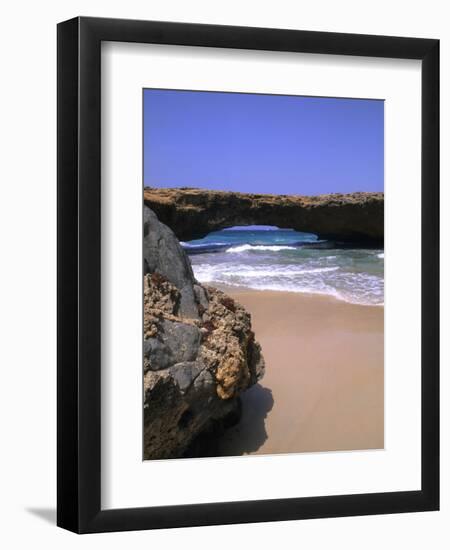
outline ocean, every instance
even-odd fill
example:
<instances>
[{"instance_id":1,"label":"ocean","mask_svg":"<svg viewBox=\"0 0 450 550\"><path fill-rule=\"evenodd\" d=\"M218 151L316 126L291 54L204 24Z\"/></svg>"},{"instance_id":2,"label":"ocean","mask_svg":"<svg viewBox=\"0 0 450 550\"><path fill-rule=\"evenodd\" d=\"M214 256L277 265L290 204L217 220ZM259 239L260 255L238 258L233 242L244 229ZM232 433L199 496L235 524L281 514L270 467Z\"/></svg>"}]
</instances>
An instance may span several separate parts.
<instances>
[{"instance_id":1,"label":"ocean","mask_svg":"<svg viewBox=\"0 0 450 550\"><path fill-rule=\"evenodd\" d=\"M196 278L202 283L233 286L259 290L285 291L331 295L338 299L351 303L377 306L384 305L384 249L336 248L332 242L320 241L316 235L266 226L247 227L231 228L210 233L206 238L180 243L189 255Z\"/></svg>"}]
</instances>

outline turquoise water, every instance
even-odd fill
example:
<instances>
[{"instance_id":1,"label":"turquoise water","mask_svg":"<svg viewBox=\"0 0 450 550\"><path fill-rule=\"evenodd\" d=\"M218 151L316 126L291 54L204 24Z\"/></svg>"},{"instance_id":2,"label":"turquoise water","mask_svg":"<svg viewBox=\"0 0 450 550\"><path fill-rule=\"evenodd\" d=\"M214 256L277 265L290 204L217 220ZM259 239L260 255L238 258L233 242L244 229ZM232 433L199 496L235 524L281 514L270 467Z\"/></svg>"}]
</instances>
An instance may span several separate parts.
<instances>
[{"instance_id":1,"label":"turquoise water","mask_svg":"<svg viewBox=\"0 0 450 550\"><path fill-rule=\"evenodd\" d=\"M190 256L196 278L201 282L213 285L222 284L260 290L290 291L308 293L327 294L351 303L370 305L384 305L384 251L380 249L344 248L334 248L333 242L319 241L315 235L270 227L260 227L232 228L211 233L207 237L181 244Z\"/></svg>"}]
</instances>

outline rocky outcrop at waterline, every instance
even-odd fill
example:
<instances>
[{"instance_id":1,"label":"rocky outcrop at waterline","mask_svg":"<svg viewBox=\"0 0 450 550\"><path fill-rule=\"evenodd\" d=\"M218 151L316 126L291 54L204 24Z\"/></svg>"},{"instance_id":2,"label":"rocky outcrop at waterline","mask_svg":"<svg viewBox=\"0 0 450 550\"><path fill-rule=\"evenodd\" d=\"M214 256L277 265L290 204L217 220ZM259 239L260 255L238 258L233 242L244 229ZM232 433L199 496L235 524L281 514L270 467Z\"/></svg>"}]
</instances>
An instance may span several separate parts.
<instances>
[{"instance_id":1,"label":"rocky outcrop at waterline","mask_svg":"<svg viewBox=\"0 0 450 550\"><path fill-rule=\"evenodd\" d=\"M205 432L220 429L238 420L240 408L239 395L263 376L264 367L260 346L255 340L251 327L250 315L234 300L219 290L201 285L195 280L189 260L170 228L161 223L151 209L144 207L144 460L182 457L198 436Z\"/></svg>"},{"instance_id":2,"label":"rocky outcrop at waterline","mask_svg":"<svg viewBox=\"0 0 450 550\"><path fill-rule=\"evenodd\" d=\"M144 201L157 215L162 222L170 226L180 240L185 241L204 237L210 232L228 227L242 225L271 225L316 234L321 238L346 243L364 243L382 245L384 238L384 194L362 192L347 194L334 194L313 196L249 194L188 188L158 189L144 188Z\"/></svg>"}]
</instances>

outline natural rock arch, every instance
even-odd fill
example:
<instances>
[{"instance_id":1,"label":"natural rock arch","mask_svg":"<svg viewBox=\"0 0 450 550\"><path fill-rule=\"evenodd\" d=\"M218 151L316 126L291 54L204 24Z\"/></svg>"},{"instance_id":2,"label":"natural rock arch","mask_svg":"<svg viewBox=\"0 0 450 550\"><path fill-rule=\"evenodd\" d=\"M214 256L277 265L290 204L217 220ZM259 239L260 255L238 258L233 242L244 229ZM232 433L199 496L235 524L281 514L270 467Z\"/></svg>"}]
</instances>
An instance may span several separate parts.
<instances>
[{"instance_id":1,"label":"natural rock arch","mask_svg":"<svg viewBox=\"0 0 450 550\"><path fill-rule=\"evenodd\" d=\"M347 243L354 243L382 245L384 237L384 193L364 193L320 195L315 197L291 195L248 194L188 188L160 189L144 188L144 201L157 215L160 220L171 228L180 240L185 241L203 237L213 231L239 225L272 225L316 234L321 238Z\"/></svg>"}]
</instances>

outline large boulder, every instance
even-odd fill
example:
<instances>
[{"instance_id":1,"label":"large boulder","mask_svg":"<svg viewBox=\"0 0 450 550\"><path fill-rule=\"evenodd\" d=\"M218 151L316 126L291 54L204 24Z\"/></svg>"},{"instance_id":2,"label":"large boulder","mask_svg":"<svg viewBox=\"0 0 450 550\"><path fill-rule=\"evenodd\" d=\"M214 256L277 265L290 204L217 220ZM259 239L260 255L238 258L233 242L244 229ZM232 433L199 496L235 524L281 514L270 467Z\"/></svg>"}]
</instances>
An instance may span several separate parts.
<instances>
[{"instance_id":1,"label":"large boulder","mask_svg":"<svg viewBox=\"0 0 450 550\"><path fill-rule=\"evenodd\" d=\"M206 432L214 433L237 421L240 409L239 395L263 376L264 364L259 344L255 341L250 316L241 305L218 289L203 286L195 280L189 260L171 229L159 222L155 214L145 205L144 210L144 459L156 459L182 457L194 445L197 437Z\"/></svg>"}]
</instances>

